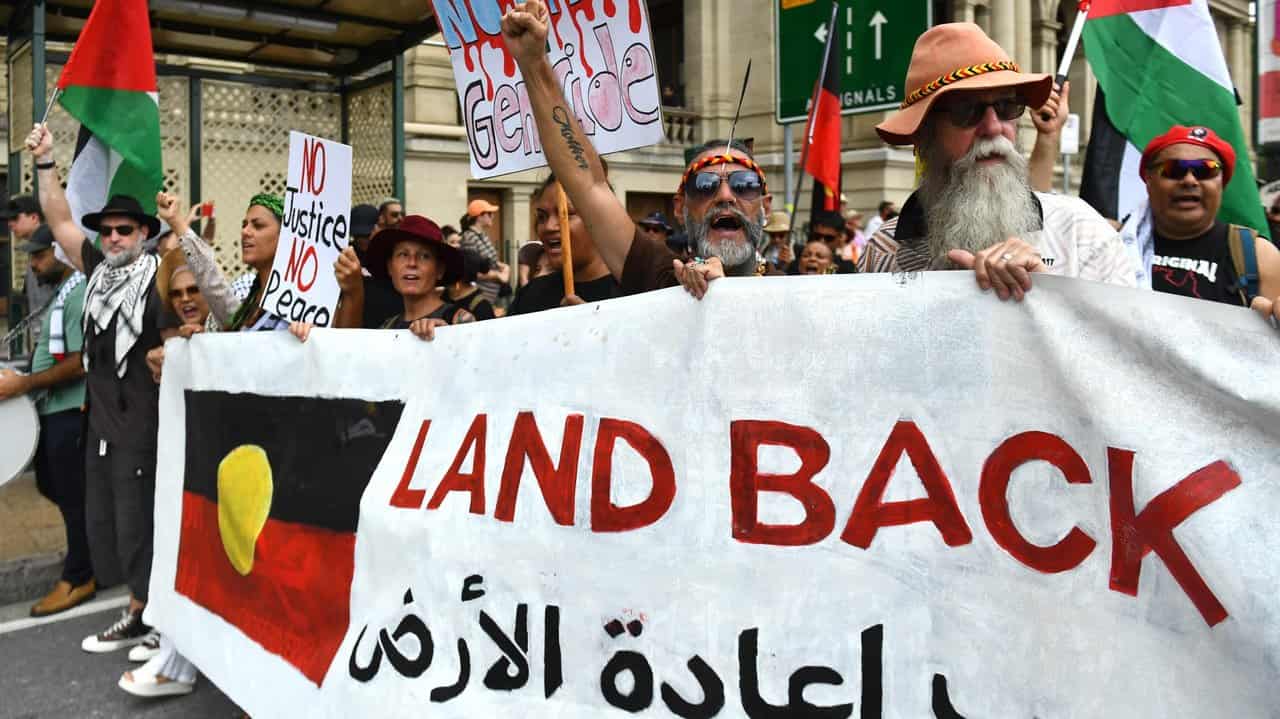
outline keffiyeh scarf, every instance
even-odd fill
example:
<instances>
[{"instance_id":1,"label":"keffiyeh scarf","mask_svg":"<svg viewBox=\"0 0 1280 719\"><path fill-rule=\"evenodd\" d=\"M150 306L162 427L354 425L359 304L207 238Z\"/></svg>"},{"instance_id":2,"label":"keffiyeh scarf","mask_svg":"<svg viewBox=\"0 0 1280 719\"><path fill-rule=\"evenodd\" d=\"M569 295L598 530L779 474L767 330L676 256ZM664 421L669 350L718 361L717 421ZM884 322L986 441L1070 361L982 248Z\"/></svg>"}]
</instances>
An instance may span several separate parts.
<instances>
[{"instance_id":1,"label":"keffiyeh scarf","mask_svg":"<svg viewBox=\"0 0 1280 719\"><path fill-rule=\"evenodd\" d=\"M64 325L64 311L67 298L86 279L83 273L77 271L60 286L53 302L50 317L49 352L55 361L62 361L66 354L65 332Z\"/></svg>"},{"instance_id":2,"label":"keffiyeh scarf","mask_svg":"<svg viewBox=\"0 0 1280 719\"><path fill-rule=\"evenodd\" d=\"M1144 198L1124 220L1120 235L1126 251L1135 262L1138 288L1151 289L1151 271L1154 260L1154 234L1152 217L1148 201Z\"/></svg>"},{"instance_id":3,"label":"keffiyeh scarf","mask_svg":"<svg viewBox=\"0 0 1280 719\"><path fill-rule=\"evenodd\" d=\"M85 300L84 327L87 336L91 324L97 333L104 333L116 316L115 349L116 375L121 378L126 374L128 354L143 331L143 322L147 300L159 262L155 255L143 254L133 262L123 267L114 267L104 261L97 266L88 281ZM89 351L82 354L85 369L89 369Z\"/></svg>"}]
</instances>

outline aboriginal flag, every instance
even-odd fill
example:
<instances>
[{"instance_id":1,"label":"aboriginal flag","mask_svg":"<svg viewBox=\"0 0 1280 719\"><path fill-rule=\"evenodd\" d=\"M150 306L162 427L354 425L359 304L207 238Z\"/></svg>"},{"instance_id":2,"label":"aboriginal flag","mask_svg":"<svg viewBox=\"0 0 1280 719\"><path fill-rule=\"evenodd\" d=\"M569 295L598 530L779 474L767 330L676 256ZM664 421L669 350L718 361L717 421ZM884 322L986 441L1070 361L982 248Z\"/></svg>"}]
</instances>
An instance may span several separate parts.
<instances>
[{"instance_id":1,"label":"aboriginal flag","mask_svg":"<svg viewBox=\"0 0 1280 719\"><path fill-rule=\"evenodd\" d=\"M820 75L821 85L816 85L811 104L806 140L808 144L805 171L814 178L812 210L840 211L841 161L841 125L840 72L835 43L831 40L837 36L836 28L832 28L826 44L824 65L826 70Z\"/></svg>"},{"instance_id":2,"label":"aboriginal flag","mask_svg":"<svg viewBox=\"0 0 1280 719\"><path fill-rule=\"evenodd\" d=\"M268 651L283 658L319 687L347 631L360 499L395 430L403 409L402 403L304 397L276 397L203 391L186 391L186 452L181 530L175 590L230 623Z\"/></svg>"}]
</instances>

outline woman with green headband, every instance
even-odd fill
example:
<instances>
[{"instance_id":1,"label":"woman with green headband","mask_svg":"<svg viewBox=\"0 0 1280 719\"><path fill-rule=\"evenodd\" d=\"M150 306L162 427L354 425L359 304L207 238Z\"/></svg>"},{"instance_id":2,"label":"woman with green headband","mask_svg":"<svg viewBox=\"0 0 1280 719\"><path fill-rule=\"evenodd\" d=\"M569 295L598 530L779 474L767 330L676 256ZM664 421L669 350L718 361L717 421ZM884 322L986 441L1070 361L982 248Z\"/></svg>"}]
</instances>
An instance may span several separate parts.
<instances>
[{"instance_id":1,"label":"woman with green headband","mask_svg":"<svg viewBox=\"0 0 1280 719\"><path fill-rule=\"evenodd\" d=\"M258 306L271 270L280 236L283 202L278 196L262 193L252 198L246 211L240 234L241 260L253 270L254 278L247 295L234 292L217 265L213 249L192 232L175 197L162 192L157 201L158 215L173 227L188 258L190 266L215 318L224 331L282 330L291 328L289 321L267 314ZM333 327L360 327L360 309L363 297L363 283L359 262L353 249L348 246L334 265L341 292L340 306L335 314ZM306 332L294 331L301 339Z\"/></svg>"}]
</instances>

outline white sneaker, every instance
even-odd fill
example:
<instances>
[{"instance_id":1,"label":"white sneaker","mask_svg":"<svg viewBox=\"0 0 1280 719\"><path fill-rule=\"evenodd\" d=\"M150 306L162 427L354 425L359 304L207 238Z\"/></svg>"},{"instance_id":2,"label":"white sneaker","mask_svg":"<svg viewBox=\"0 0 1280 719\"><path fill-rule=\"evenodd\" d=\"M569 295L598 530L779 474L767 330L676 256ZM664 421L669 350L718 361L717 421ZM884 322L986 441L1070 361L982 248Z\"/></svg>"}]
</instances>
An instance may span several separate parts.
<instances>
[{"instance_id":1,"label":"white sneaker","mask_svg":"<svg viewBox=\"0 0 1280 719\"><path fill-rule=\"evenodd\" d=\"M82 642L82 649L87 652L94 653L102 653L109 652L126 647L130 647L141 643L151 629L142 622L142 609L131 613L127 608L122 611L121 618L101 633L87 637Z\"/></svg>"},{"instance_id":2,"label":"white sneaker","mask_svg":"<svg viewBox=\"0 0 1280 719\"><path fill-rule=\"evenodd\" d=\"M139 644L130 649L128 656L129 661L141 663L146 662L160 653L160 636L158 631L152 630Z\"/></svg>"}]
</instances>

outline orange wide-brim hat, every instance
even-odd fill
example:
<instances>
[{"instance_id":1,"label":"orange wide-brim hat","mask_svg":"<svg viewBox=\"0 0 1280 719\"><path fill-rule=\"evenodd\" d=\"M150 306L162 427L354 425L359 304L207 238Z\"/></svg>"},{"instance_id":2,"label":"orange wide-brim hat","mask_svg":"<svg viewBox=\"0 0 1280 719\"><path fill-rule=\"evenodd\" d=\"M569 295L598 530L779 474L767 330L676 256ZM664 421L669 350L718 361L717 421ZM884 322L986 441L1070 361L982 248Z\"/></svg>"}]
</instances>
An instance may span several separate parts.
<instances>
[{"instance_id":1,"label":"orange wide-brim hat","mask_svg":"<svg viewBox=\"0 0 1280 719\"><path fill-rule=\"evenodd\" d=\"M1040 73L1022 73L1018 66L1000 46L988 37L978 25L971 23L947 23L930 28L918 38L914 47L905 85L907 95L897 111L875 128L884 141L893 145L909 145L935 101L949 92L1010 88L1019 88L1029 107L1038 108L1048 100L1053 88L1052 75Z\"/></svg>"}]
</instances>

